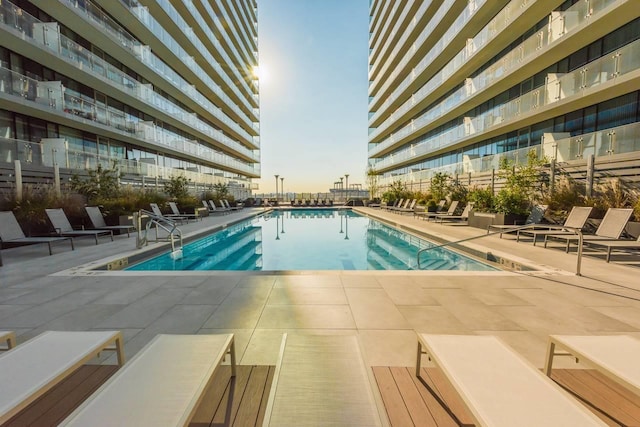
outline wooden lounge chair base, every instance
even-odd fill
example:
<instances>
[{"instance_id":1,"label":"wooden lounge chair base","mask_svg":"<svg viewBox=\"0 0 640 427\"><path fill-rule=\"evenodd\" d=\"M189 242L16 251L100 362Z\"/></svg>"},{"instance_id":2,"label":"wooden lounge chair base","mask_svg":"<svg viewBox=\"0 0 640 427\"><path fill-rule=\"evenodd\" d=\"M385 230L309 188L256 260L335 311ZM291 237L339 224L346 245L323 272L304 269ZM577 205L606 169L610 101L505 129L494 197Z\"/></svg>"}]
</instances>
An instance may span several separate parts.
<instances>
[{"instance_id":1,"label":"wooden lounge chair base","mask_svg":"<svg viewBox=\"0 0 640 427\"><path fill-rule=\"evenodd\" d=\"M105 426L187 426L194 414L213 378L215 371L224 359L226 354L230 354L232 375L236 376L236 366L234 340L233 334L220 334L216 335L158 335L141 350L68 417L60 425L90 426L94 427Z\"/></svg>"},{"instance_id":2,"label":"wooden lounge chair base","mask_svg":"<svg viewBox=\"0 0 640 427\"><path fill-rule=\"evenodd\" d=\"M116 331L67 332L50 331L41 334L15 348L0 355L0 419L0 424L8 420L84 364L98 356L101 352L109 350L117 353L119 366L124 363L123 341L121 333Z\"/></svg>"},{"instance_id":3,"label":"wooden lounge chair base","mask_svg":"<svg viewBox=\"0 0 640 427\"><path fill-rule=\"evenodd\" d=\"M416 376L420 376L421 355L427 354L444 375L460 397L469 411L477 426L513 427L564 426L605 426L606 424L551 380L494 336L434 335L418 334Z\"/></svg>"}]
</instances>

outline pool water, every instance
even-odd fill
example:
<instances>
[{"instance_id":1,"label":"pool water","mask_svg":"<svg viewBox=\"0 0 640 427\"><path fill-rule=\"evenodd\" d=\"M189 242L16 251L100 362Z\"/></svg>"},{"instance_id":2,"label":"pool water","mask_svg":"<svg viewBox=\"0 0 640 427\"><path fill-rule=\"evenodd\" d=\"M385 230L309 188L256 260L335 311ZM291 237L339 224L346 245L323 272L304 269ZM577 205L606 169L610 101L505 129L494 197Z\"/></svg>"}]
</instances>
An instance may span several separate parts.
<instances>
[{"instance_id":1,"label":"pool water","mask_svg":"<svg viewBox=\"0 0 640 427\"><path fill-rule=\"evenodd\" d=\"M417 269L416 255L418 250L435 244L390 227L378 221L345 209L314 209L274 211L233 225L184 246L182 256L176 259L167 253L130 267L126 270L233 270L237 271L330 270L410 270ZM490 266L446 249L440 248L421 254L421 268L427 270L470 270L479 271L496 270Z\"/></svg>"}]
</instances>

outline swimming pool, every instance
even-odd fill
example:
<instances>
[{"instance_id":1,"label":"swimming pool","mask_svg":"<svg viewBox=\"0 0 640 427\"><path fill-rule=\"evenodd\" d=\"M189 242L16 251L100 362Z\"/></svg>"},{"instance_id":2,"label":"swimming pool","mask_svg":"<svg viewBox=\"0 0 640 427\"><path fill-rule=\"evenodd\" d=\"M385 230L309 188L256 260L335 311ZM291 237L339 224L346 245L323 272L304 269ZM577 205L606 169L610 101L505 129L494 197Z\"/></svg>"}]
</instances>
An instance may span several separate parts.
<instances>
[{"instance_id":1,"label":"swimming pool","mask_svg":"<svg viewBox=\"0 0 640 427\"><path fill-rule=\"evenodd\" d=\"M296 270L416 270L416 255L418 250L435 244L390 227L376 220L358 214L348 209L293 209L272 212L235 224L184 246L181 258L174 259L169 252L127 268L140 271L187 270L277 271ZM465 270L480 271L497 270L488 265L446 249L435 249L421 255L422 270Z\"/></svg>"}]
</instances>

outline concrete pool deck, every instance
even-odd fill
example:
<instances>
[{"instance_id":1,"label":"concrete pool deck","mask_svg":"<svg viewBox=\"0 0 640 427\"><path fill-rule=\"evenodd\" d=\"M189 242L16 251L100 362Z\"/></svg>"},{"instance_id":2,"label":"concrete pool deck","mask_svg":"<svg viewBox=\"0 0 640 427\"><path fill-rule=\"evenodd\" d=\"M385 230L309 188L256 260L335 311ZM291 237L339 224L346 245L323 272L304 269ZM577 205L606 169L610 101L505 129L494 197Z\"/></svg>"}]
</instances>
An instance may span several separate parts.
<instances>
[{"instance_id":1,"label":"concrete pool deck","mask_svg":"<svg viewBox=\"0 0 640 427\"><path fill-rule=\"evenodd\" d=\"M53 256L48 256L46 246L35 245L1 251L5 266L0 267L0 330L15 330L20 343L46 330L120 330L124 332L126 354L129 359L158 333L192 334L235 333L239 364L272 365L276 363L283 333L358 334L363 345L366 363L371 366L412 366L415 362L416 332L456 334L493 334L499 336L538 367L543 366L548 334L628 334L640 338L640 285L637 255L615 255L611 264L605 264L603 255L593 256L588 249L582 263L582 277L574 276L576 253L566 254L560 243L547 250L507 237L492 236L471 243L488 251L505 254L546 267L540 272L351 271L263 273L243 272L74 272L74 267L135 250L135 237L116 236L114 243L104 238L97 247L91 239L76 240L76 251L71 251L68 245L55 245ZM405 216L362 207L361 211L398 224L404 228L418 228L438 237L453 240L484 234L484 230L431 223ZM253 215L256 211L246 210L180 226L186 235Z\"/></svg>"}]
</instances>

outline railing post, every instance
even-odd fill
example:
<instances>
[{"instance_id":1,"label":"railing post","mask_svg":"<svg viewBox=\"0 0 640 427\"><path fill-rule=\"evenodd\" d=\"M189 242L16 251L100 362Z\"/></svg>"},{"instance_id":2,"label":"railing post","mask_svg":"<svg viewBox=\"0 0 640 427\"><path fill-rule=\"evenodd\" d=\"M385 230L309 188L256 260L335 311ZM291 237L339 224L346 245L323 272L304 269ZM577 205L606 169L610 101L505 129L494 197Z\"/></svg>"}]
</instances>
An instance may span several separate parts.
<instances>
[{"instance_id":1,"label":"railing post","mask_svg":"<svg viewBox=\"0 0 640 427\"><path fill-rule=\"evenodd\" d=\"M54 171L54 187L56 195L59 196L61 195L61 186L60 175L59 166L57 162L54 162L54 167L53 165Z\"/></svg>"},{"instance_id":2,"label":"railing post","mask_svg":"<svg viewBox=\"0 0 640 427\"><path fill-rule=\"evenodd\" d=\"M550 164L550 175L549 190L551 195L553 195L554 194L555 184L556 164L556 160L555 159L551 159Z\"/></svg>"},{"instance_id":3,"label":"railing post","mask_svg":"<svg viewBox=\"0 0 640 427\"><path fill-rule=\"evenodd\" d=\"M495 168L492 168L491 173L491 185L490 183L492 195L495 195Z\"/></svg>"},{"instance_id":4,"label":"railing post","mask_svg":"<svg viewBox=\"0 0 640 427\"><path fill-rule=\"evenodd\" d=\"M21 202L23 195L23 185L21 168L21 164L20 160L14 160L15 183L16 200Z\"/></svg>"},{"instance_id":5,"label":"railing post","mask_svg":"<svg viewBox=\"0 0 640 427\"><path fill-rule=\"evenodd\" d=\"M592 197L593 193L594 177L594 169L595 157L592 153L587 159L586 182L586 197Z\"/></svg>"}]
</instances>

